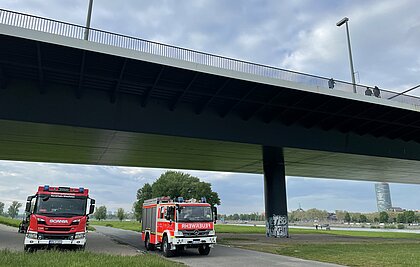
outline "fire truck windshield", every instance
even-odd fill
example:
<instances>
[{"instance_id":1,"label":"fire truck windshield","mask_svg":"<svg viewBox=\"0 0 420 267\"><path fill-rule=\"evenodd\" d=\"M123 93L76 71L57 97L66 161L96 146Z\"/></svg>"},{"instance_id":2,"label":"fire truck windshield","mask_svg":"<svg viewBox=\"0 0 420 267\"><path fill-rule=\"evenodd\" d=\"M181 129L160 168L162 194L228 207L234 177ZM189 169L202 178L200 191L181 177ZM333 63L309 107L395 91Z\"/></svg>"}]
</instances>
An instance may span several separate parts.
<instances>
[{"instance_id":1,"label":"fire truck windshield","mask_svg":"<svg viewBox=\"0 0 420 267\"><path fill-rule=\"evenodd\" d=\"M181 206L177 213L177 221L180 222L211 222L212 220L212 212L211 207L205 206Z\"/></svg>"},{"instance_id":2,"label":"fire truck windshield","mask_svg":"<svg viewBox=\"0 0 420 267\"><path fill-rule=\"evenodd\" d=\"M48 195L42 195L37 197L37 201L35 207L34 213L37 214L55 217L62 217L81 216L85 215L86 209L87 199L86 197L82 198L57 197Z\"/></svg>"}]
</instances>

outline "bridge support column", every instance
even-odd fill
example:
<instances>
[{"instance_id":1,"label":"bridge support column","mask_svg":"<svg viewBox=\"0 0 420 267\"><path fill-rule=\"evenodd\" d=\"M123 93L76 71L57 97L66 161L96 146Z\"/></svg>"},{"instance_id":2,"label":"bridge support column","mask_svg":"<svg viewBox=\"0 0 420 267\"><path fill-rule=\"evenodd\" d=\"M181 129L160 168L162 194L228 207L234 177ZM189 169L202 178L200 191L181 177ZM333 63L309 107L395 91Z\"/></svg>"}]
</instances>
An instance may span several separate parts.
<instances>
[{"instance_id":1,"label":"bridge support column","mask_svg":"<svg viewBox=\"0 0 420 267\"><path fill-rule=\"evenodd\" d=\"M265 208L266 224L266 233L267 237L288 237L288 217L287 208L286 185L285 168L283 150L282 148L263 146L263 159L264 181Z\"/></svg>"}]
</instances>

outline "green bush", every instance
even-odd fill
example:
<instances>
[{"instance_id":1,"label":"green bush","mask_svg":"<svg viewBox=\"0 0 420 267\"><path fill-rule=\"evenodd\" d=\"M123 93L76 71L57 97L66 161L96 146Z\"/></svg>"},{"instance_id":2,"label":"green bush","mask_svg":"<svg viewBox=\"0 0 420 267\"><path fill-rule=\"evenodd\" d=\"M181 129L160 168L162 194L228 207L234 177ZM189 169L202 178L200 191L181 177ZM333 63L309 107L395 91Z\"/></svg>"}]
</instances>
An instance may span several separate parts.
<instances>
[{"instance_id":1,"label":"green bush","mask_svg":"<svg viewBox=\"0 0 420 267\"><path fill-rule=\"evenodd\" d=\"M396 229L396 226L394 225L386 225L385 224L384 229Z\"/></svg>"},{"instance_id":2,"label":"green bush","mask_svg":"<svg viewBox=\"0 0 420 267\"><path fill-rule=\"evenodd\" d=\"M398 224L397 227L399 229L405 229L405 225L403 224Z\"/></svg>"},{"instance_id":3,"label":"green bush","mask_svg":"<svg viewBox=\"0 0 420 267\"><path fill-rule=\"evenodd\" d=\"M110 223L105 224L106 227L112 227L114 226Z\"/></svg>"},{"instance_id":4,"label":"green bush","mask_svg":"<svg viewBox=\"0 0 420 267\"><path fill-rule=\"evenodd\" d=\"M14 227L18 227L21 221L20 219L14 219L1 216L0 217L0 224L2 224Z\"/></svg>"}]
</instances>

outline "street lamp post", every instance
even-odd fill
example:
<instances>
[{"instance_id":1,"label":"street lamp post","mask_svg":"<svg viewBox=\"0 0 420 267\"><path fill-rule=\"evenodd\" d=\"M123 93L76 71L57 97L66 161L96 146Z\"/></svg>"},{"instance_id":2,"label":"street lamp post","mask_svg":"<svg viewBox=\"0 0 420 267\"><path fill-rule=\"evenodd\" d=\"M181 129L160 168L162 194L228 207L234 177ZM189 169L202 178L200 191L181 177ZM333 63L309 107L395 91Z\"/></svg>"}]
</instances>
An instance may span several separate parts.
<instances>
[{"instance_id":1,"label":"street lamp post","mask_svg":"<svg viewBox=\"0 0 420 267\"><path fill-rule=\"evenodd\" d=\"M346 17L343 18L343 19L336 23L338 24L335 24L339 27L345 24L346 26L347 39L348 43L349 57L350 63L351 73L353 88L354 93L357 93L355 81L354 69L353 64L351 48L350 42L350 38L348 24L349 19Z\"/></svg>"},{"instance_id":2,"label":"street lamp post","mask_svg":"<svg viewBox=\"0 0 420 267\"><path fill-rule=\"evenodd\" d=\"M90 25L91 21L91 17L93 2L93 0L89 0L89 5L87 17L86 26L84 34L84 40L88 40L89 34Z\"/></svg>"}]
</instances>

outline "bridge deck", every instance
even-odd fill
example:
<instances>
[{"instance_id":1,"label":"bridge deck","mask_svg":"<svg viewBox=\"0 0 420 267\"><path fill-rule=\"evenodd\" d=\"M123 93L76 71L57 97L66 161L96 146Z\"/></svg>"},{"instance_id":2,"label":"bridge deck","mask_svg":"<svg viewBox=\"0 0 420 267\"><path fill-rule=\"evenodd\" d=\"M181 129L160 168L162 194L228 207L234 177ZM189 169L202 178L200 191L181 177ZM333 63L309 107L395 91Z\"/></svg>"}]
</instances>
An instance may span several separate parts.
<instances>
[{"instance_id":1,"label":"bridge deck","mask_svg":"<svg viewBox=\"0 0 420 267\"><path fill-rule=\"evenodd\" d=\"M285 148L287 174L298 176L409 182L420 182L417 171L420 158L420 126L419 99L382 90L380 98L364 96L365 86L358 85L356 94L351 84L337 81L333 90L328 88L328 79L226 58L91 29L90 41L82 40L84 27L33 17L12 16L0 9L0 72L0 125L1 159L135 166L164 167L261 173L261 145L281 146Z\"/></svg>"}]
</instances>

